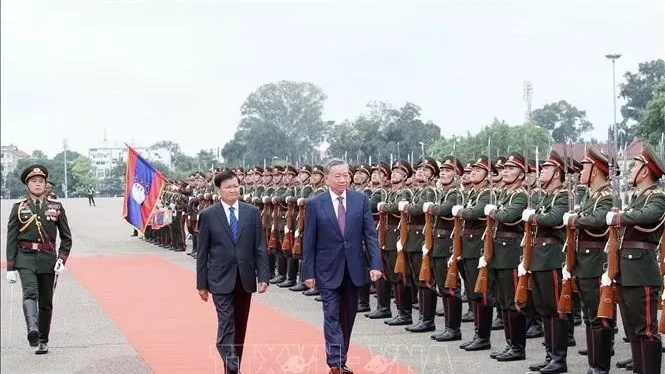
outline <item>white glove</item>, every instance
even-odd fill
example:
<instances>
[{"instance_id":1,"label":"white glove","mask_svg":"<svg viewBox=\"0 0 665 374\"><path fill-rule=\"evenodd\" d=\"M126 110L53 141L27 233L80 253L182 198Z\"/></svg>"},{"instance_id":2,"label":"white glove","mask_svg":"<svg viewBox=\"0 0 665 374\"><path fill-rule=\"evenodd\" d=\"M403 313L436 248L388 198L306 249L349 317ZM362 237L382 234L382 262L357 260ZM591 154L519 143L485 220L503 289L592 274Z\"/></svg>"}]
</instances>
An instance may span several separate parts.
<instances>
[{"instance_id":1,"label":"white glove","mask_svg":"<svg viewBox=\"0 0 665 374\"><path fill-rule=\"evenodd\" d=\"M304 205L304 204L306 200L307 199L302 198L298 198L297 201L297 205L301 206Z\"/></svg>"},{"instance_id":2,"label":"white glove","mask_svg":"<svg viewBox=\"0 0 665 374\"><path fill-rule=\"evenodd\" d=\"M13 270L15 271L7 271L6 276L7 281L9 281L9 283L15 283L17 279L17 271Z\"/></svg>"},{"instance_id":3,"label":"white glove","mask_svg":"<svg viewBox=\"0 0 665 374\"><path fill-rule=\"evenodd\" d=\"M61 275L64 271L65 270L65 266L62 259L58 259L54 267L54 270L57 275Z\"/></svg>"},{"instance_id":4,"label":"white glove","mask_svg":"<svg viewBox=\"0 0 665 374\"><path fill-rule=\"evenodd\" d=\"M400 252L403 250L403 246L401 242L401 240L398 240L396 244L397 251Z\"/></svg>"},{"instance_id":5,"label":"white glove","mask_svg":"<svg viewBox=\"0 0 665 374\"><path fill-rule=\"evenodd\" d=\"M284 234L288 234L290 231L288 228L288 226L284 226Z\"/></svg>"},{"instance_id":6,"label":"white glove","mask_svg":"<svg viewBox=\"0 0 665 374\"><path fill-rule=\"evenodd\" d=\"M616 215L616 213L614 212L608 212L606 215L606 223L608 226L611 225L614 220L614 218Z\"/></svg>"},{"instance_id":7,"label":"white glove","mask_svg":"<svg viewBox=\"0 0 665 374\"><path fill-rule=\"evenodd\" d=\"M521 277L526 275L527 273L527 271L522 262L518 266L518 276Z\"/></svg>"},{"instance_id":8,"label":"white glove","mask_svg":"<svg viewBox=\"0 0 665 374\"><path fill-rule=\"evenodd\" d=\"M605 271L602 276L601 279L601 286L606 287L611 286L612 284L612 280L609 278L608 273L609 272Z\"/></svg>"},{"instance_id":9,"label":"white glove","mask_svg":"<svg viewBox=\"0 0 665 374\"><path fill-rule=\"evenodd\" d=\"M568 226L571 220L571 218L573 219L577 219L578 215L579 214L566 212L563 216L563 224L567 226Z\"/></svg>"},{"instance_id":10,"label":"white glove","mask_svg":"<svg viewBox=\"0 0 665 374\"><path fill-rule=\"evenodd\" d=\"M575 212L579 212L581 208L580 204L575 204L574 206L574 210Z\"/></svg>"},{"instance_id":11,"label":"white glove","mask_svg":"<svg viewBox=\"0 0 665 374\"><path fill-rule=\"evenodd\" d=\"M270 201L270 197L266 196L264 196L263 198L262 196L262 201L264 204L269 202Z\"/></svg>"},{"instance_id":12,"label":"white glove","mask_svg":"<svg viewBox=\"0 0 665 374\"><path fill-rule=\"evenodd\" d=\"M568 271L566 266L564 266L562 270L563 280L563 281L567 281L567 280L571 279L572 275L569 271Z\"/></svg>"},{"instance_id":13,"label":"white glove","mask_svg":"<svg viewBox=\"0 0 665 374\"><path fill-rule=\"evenodd\" d=\"M386 202L379 202L377 205L377 211L378 209L379 213L386 204Z\"/></svg>"},{"instance_id":14,"label":"white glove","mask_svg":"<svg viewBox=\"0 0 665 374\"><path fill-rule=\"evenodd\" d=\"M480 269L486 267L488 265L484 256L481 256L479 259L479 263L477 268Z\"/></svg>"},{"instance_id":15,"label":"white glove","mask_svg":"<svg viewBox=\"0 0 665 374\"><path fill-rule=\"evenodd\" d=\"M273 225L275 224L271 225L271 231L274 231L275 229L275 225Z\"/></svg>"},{"instance_id":16,"label":"white glove","mask_svg":"<svg viewBox=\"0 0 665 374\"><path fill-rule=\"evenodd\" d=\"M188 200L190 202L194 200L196 198L192 196L190 196Z\"/></svg>"},{"instance_id":17,"label":"white glove","mask_svg":"<svg viewBox=\"0 0 665 374\"><path fill-rule=\"evenodd\" d=\"M407 201L401 201L399 202L398 203L398 210L400 211L404 211L405 209L409 204L409 202Z\"/></svg>"},{"instance_id":18,"label":"white glove","mask_svg":"<svg viewBox=\"0 0 665 374\"><path fill-rule=\"evenodd\" d=\"M172 210L173 209L175 208L175 203L170 203L169 206Z\"/></svg>"},{"instance_id":19,"label":"white glove","mask_svg":"<svg viewBox=\"0 0 665 374\"><path fill-rule=\"evenodd\" d=\"M455 216L453 217L458 216L459 211L463 209L463 206L461 205L454 205L452 208L452 215Z\"/></svg>"},{"instance_id":20,"label":"white glove","mask_svg":"<svg viewBox=\"0 0 665 374\"><path fill-rule=\"evenodd\" d=\"M451 266L453 262L453 257L455 256L450 256L448 261L447 264L449 268Z\"/></svg>"},{"instance_id":21,"label":"white glove","mask_svg":"<svg viewBox=\"0 0 665 374\"><path fill-rule=\"evenodd\" d=\"M522 214L522 221L527 222L528 222L531 217L535 214L535 210L533 209L525 209Z\"/></svg>"},{"instance_id":22,"label":"white glove","mask_svg":"<svg viewBox=\"0 0 665 374\"><path fill-rule=\"evenodd\" d=\"M489 216L491 213L492 212L497 209L497 206L492 204L486 204L484 208L484 212L485 216Z\"/></svg>"},{"instance_id":23,"label":"white glove","mask_svg":"<svg viewBox=\"0 0 665 374\"><path fill-rule=\"evenodd\" d=\"M422 255L425 256L429 253L429 251L424 244L422 247Z\"/></svg>"},{"instance_id":24,"label":"white glove","mask_svg":"<svg viewBox=\"0 0 665 374\"><path fill-rule=\"evenodd\" d=\"M243 200L245 201L248 201L251 196L250 194L246 194L243 196Z\"/></svg>"},{"instance_id":25,"label":"white glove","mask_svg":"<svg viewBox=\"0 0 665 374\"><path fill-rule=\"evenodd\" d=\"M272 203L275 204L277 203L277 197L272 197L271 200Z\"/></svg>"},{"instance_id":26,"label":"white glove","mask_svg":"<svg viewBox=\"0 0 665 374\"><path fill-rule=\"evenodd\" d=\"M429 212L430 207L431 207L435 204L431 202L425 202L423 205L423 213L425 213Z\"/></svg>"},{"instance_id":27,"label":"white glove","mask_svg":"<svg viewBox=\"0 0 665 374\"><path fill-rule=\"evenodd\" d=\"M300 233L298 229L297 228L294 232L294 237L298 238L300 235Z\"/></svg>"}]
</instances>

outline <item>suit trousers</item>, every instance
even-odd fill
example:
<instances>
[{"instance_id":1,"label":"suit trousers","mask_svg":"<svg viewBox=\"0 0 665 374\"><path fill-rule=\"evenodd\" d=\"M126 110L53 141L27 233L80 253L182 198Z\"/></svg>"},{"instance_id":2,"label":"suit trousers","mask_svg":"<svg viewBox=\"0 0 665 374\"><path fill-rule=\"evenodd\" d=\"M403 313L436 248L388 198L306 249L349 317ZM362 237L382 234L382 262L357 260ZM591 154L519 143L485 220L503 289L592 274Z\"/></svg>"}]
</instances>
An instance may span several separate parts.
<instances>
[{"instance_id":1,"label":"suit trousers","mask_svg":"<svg viewBox=\"0 0 665 374\"><path fill-rule=\"evenodd\" d=\"M347 268L345 266L345 273L341 284L337 289L332 289L319 287L319 291L321 296L324 316L324 331L327 363L329 367L342 367L346 366L350 339L356 316L358 307L358 287L354 285L351 279Z\"/></svg>"},{"instance_id":2,"label":"suit trousers","mask_svg":"<svg viewBox=\"0 0 665 374\"><path fill-rule=\"evenodd\" d=\"M218 328L216 346L225 366L227 374L235 374L239 371L242 358L248 318L251 302L251 293L248 293L243 287L239 275L237 276L235 288L231 293L225 294L213 294L213 300L217 312Z\"/></svg>"}]
</instances>

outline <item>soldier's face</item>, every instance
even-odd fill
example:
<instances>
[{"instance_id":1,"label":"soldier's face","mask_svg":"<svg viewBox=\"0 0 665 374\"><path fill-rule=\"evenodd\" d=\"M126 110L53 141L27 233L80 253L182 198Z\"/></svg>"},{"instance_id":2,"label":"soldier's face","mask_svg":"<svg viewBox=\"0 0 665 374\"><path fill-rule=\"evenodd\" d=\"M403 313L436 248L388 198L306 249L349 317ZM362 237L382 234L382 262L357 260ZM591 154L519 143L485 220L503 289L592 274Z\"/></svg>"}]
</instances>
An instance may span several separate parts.
<instances>
[{"instance_id":1,"label":"soldier's face","mask_svg":"<svg viewBox=\"0 0 665 374\"><path fill-rule=\"evenodd\" d=\"M350 180L348 166L349 165L343 164L331 167L326 177L327 184L334 193L341 195L348 186Z\"/></svg>"},{"instance_id":2,"label":"soldier's face","mask_svg":"<svg viewBox=\"0 0 665 374\"><path fill-rule=\"evenodd\" d=\"M367 182L368 178L367 174L364 172L360 171L355 173L353 178L354 184L355 184L359 185L364 184Z\"/></svg>"},{"instance_id":3,"label":"soldier's face","mask_svg":"<svg viewBox=\"0 0 665 374\"><path fill-rule=\"evenodd\" d=\"M372 183L375 184L379 184L381 181L381 171L377 169L372 171L371 180Z\"/></svg>"},{"instance_id":4,"label":"soldier's face","mask_svg":"<svg viewBox=\"0 0 665 374\"><path fill-rule=\"evenodd\" d=\"M311 179L313 184L316 185L320 184L323 179L323 175L319 173L314 173L313 175L312 173Z\"/></svg>"},{"instance_id":5,"label":"soldier's face","mask_svg":"<svg viewBox=\"0 0 665 374\"><path fill-rule=\"evenodd\" d=\"M35 176L35 177L30 178L27 183L27 185L29 192L33 195L37 196L41 196L44 194L46 186L46 181L44 177L39 176Z\"/></svg>"},{"instance_id":6,"label":"soldier's face","mask_svg":"<svg viewBox=\"0 0 665 374\"><path fill-rule=\"evenodd\" d=\"M540 179L539 177L541 183L547 183L551 181L553 177L556 172L557 168L556 166L546 165L542 167L540 175Z\"/></svg>"},{"instance_id":7,"label":"soldier's face","mask_svg":"<svg viewBox=\"0 0 665 374\"><path fill-rule=\"evenodd\" d=\"M53 188L50 184L46 184L45 187L45 194L50 195L52 192Z\"/></svg>"},{"instance_id":8,"label":"soldier's face","mask_svg":"<svg viewBox=\"0 0 665 374\"><path fill-rule=\"evenodd\" d=\"M589 163L584 163L580 177L580 183L585 184L589 184L590 182L593 166L593 164Z\"/></svg>"},{"instance_id":9,"label":"soldier's face","mask_svg":"<svg viewBox=\"0 0 665 374\"><path fill-rule=\"evenodd\" d=\"M469 171L465 171L462 176L462 182L463 184L467 184L471 182L471 172Z\"/></svg>"},{"instance_id":10,"label":"soldier's face","mask_svg":"<svg viewBox=\"0 0 665 374\"><path fill-rule=\"evenodd\" d=\"M647 177L648 173L648 171L643 162L639 161L635 161L633 165L631 171L631 180L634 185L635 185L643 179Z\"/></svg>"},{"instance_id":11,"label":"soldier's face","mask_svg":"<svg viewBox=\"0 0 665 374\"><path fill-rule=\"evenodd\" d=\"M518 167L510 165L507 165L502 169L501 174L502 178L506 183L511 184L520 179L524 179L524 173L522 169Z\"/></svg>"},{"instance_id":12,"label":"soldier's face","mask_svg":"<svg viewBox=\"0 0 665 374\"><path fill-rule=\"evenodd\" d=\"M262 184L269 184L271 182L272 178L272 174L262 175L261 180Z\"/></svg>"},{"instance_id":13,"label":"soldier's face","mask_svg":"<svg viewBox=\"0 0 665 374\"><path fill-rule=\"evenodd\" d=\"M482 181L486 179L487 175L487 171L484 169L480 167L476 167L474 166L471 171L470 175L470 179L471 183L477 184L482 182Z\"/></svg>"},{"instance_id":14,"label":"soldier's face","mask_svg":"<svg viewBox=\"0 0 665 374\"><path fill-rule=\"evenodd\" d=\"M306 183L308 179L311 176L306 172L302 172L298 174L298 178L301 183Z\"/></svg>"},{"instance_id":15,"label":"soldier's face","mask_svg":"<svg viewBox=\"0 0 665 374\"><path fill-rule=\"evenodd\" d=\"M273 181L273 183L278 184L282 182L282 174L274 174L272 179Z\"/></svg>"},{"instance_id":16,"label":"soldier's face","mask_svg":"<svg viewBox=\"0 0 665 374\"><path fill-rule=\"evenodd\" d=\"M448 185L453 182L455 173L453 169L447 167L441 169L439 175L439 180L442 185Z\"/></svg>"},{"instance_id":17,"label":"soldier's face","mask_svg":"<svg viewBox=\"0 0 665 374\"><path fill-rule=\"evenodd\" d=\"M288 184L292 183L293 179L294 179L294 175L290 173L287 173L283 175L282 180L284 183Z\"/></svg>"},{"instance_id":18,"label":"soldier's face","mask_svg":"<svg viewBox=\"0 0 665 374\"><path fill-rule=\"evenodd\" d=\"M391 175L391 182L394 184L398 184L402 182L406 177L406 173L401 169L394 169Z\"/></svg>"}]
</instances>

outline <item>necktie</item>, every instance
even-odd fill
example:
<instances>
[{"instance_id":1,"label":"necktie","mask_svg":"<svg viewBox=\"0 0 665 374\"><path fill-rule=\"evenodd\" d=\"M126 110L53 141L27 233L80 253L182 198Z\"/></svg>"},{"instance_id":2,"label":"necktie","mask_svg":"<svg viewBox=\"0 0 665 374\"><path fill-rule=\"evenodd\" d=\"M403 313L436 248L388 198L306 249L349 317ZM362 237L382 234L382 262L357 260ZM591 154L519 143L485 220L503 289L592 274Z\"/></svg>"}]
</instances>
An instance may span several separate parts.
<instances>
[{"instance_id":1,"label":"necktie","mask_svg":"<svg viewBox=\"0 0 665 374\"><path fill-rule=\"evenodd\" d=\"M232 207L229 207L230 213L230 228L233 240L237 242L238 236L238 221L234 212L236 208Z\"/></svg>"},{"instance_id":2,"label":"necktie","mask_svg":"<svg viewBox=\"0 0 665 374\"><path fill-rule=\"evenodd\" d=\"M343 203L343 197L340 196L337 198L338 202L338 217L337 217L340 230L344 235L345 229L345 209Z\"/></svg>"},{"instance_id":3,"label":"necktie","mask_svg":"<svg viewBox=\"0 0 665 374\"><path fill-rule=\"evenodd\" d=\"M40 200L36 200L35 203L36 208L39 212L41 209L40 205Z\"/></svg>"}]
</instances>

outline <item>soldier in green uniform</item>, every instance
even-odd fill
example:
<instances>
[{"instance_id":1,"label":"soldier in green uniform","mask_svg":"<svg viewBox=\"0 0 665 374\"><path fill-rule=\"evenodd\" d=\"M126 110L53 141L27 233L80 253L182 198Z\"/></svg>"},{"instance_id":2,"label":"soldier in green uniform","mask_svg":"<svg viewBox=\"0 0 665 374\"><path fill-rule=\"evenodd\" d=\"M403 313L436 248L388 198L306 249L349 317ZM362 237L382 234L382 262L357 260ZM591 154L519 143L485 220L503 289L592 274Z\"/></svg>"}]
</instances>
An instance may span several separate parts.
<instances>
[{"instance_id":1,"label":"soldier in green uniform","mask_svg":"<svg viewBox=\"0 0 665 374\"><path fill-rule=\"evenodd\" d=\"M50 200L44 195L46 180L48 176L47 168L42 165L31 165L22 172L21 181L28 187L28 197L14 204L10 213L7 228L6 256L7 260L7 280L11 283L15 283L18 275L21 279L23 299L23 309L27 330L27 338L31 347L37 347L35 354L47 354L52 313L53 299L56 277L63 272L72 246L72 238L64 208L60 202ZM59 233L60 245L56 253L56 237Z\"/></svg>"},{"instance_id":2,"label":"soldier in green uniform","mask_svg":"<svg viewBox=\"0 0 665 374\"><path fill-rule=\"evenodd\" d=\"M385 273L391 284L397 308L397 316L383 322L390 326L403 326L412 324L412 292L408 285L407 279L401 274L395 273L394 269L397 261L398 252L402 251L403 247L400 241L400 233L399 226L401 221L399 207L399 201L410 201L412 198L412 192L405 185L407 179L411 177L413 171L410 163L402 160L394 163L391 168L391 188L386 202L382 201L377 204L377 210L381 213L387 214L386 218L385 237L385 246L382 251Z\"/></svg>"},{"instance_id":3,"label":"soldier in green uniform","mask_svg":"<svg viewBox=\"0 0 665 374\"><path fill-rule=\"evenodd\" d=\"M589 187L590 194L585 196L581 202L579 212L569 212L563 215L563 224L576 229L577 233L576 244L576 258L574 268L570 269L568 263L562 270L564 282L575 275L575 283L580 296L583 309L587 347L592 349L587 351L589 370L594 373L609 372L614 331L614 327L605 320L596 317L600 300L600 290L598 286L603 272L603 266L606 260L604 250L608 231L605 218L612 205L611 187L608 181L609 169L609 159L592 148L588 148L585 158L582 162L583 166L580 180L581 184Z\"/></svg>"},{"instance_id":4,"label":"soldier in green uniform","mask_svg":"<svg viewBox=\"0 0 665 374\"><path fill-rule=\"evenodd\" d=\"M503 180L503 171L507 158L503 156L499 156L494 161L496 173L493 177L493 190L497 197L497 201L502 201L505 190ZM504 329L503 314L495 294L492 292L492 302L496 309L496 316L492 323L491 330L500 330ZM495 289L494 283L496 278L490 278L491 284L491 289Z\"/></svg>"},{"instance_id":5,"label":"soldier in green uniform","mask_svg":"<svg viewBox=\"0 0 665 374\"><path fill-rule=\"evenodd\" d=\"M45 196L49 198L48 199L52 200L56 200L57 198L56 194L53 192L55 185L55 184L53 181L49 180L48 179L46 183L46 187Z\"/></svg>"},{"instance_id":6,"label":"soldier in green uniform","mask_svg":"<svg viewBox=\"0 0 665 374\"><path fill-rule=\"evenodd\" d=\"M285 209L281 206L284 205L278 198L285 199L288 192L288 186L286 186L283 179L285 168L278 165L272 167L272 184L273 188L267 200L271 207L271 211L268 241L269 243L268 247L272 255L274 255L277 271L277 275L268 281L272 284L278 284L286 281L287 261L286 255L281 249Z\"/></svg>"},{"instance_id":7,"label":"soldier in green uniform","mask_svg":"<svg viewBox=\"0 0 665 374\"><path fill-rule=\"evenodd\" d=\"M527 318L527 331L526 335L527 339L539 338L544 336L543 329L543 323L542 316L539 315L533 303L533 298L531 294L531 289L528 290L528 300L525 307L525 311ZM528 160L529 167L529 171L523 185L528 191L532 206L538 206L545 193L540 187L539 178L537 173L540 169L540 165L536 166L536 160L532 159Z\"/></svg>"},{"instance_id":8,"label":"soldier in green uniform","mask_svg":"<svg viewBox=\"0 0 665 374\"><path fill-rule=\"evenodd\" d=\"M372 190L370 187L370 183L372 172L372 167L367 164L359 164L354 168L354 172L351 180L353 181L352 188L365 194L370 200L372 196ZM370 292L370 283L366 283L368 284L358 290L358 305L357 312L360 313L369 312L371 309L369 304Z\"/></svg>"},{"instance_id":9,"label":"soldier in green uniform","mask_svg":"<svg viewBox=\"0 0 665 374\"><path fill-rule=\"evenodd\" d=\"M436 330L434 319L438 300L433 279L423 280L419 279L423 256L429 256L428 249L424 249L425 231L424 233L425 217L423 207L424 203L435 203L438 199L438 194L435 185L434 178L438 178L439 168L437 161L430 157L425 157L419 164L414 179L414 183L411 189L413 194L411 201L402 205L400 210L408 213L409 219L409 228L408 239L404 249L408 257L409 280L411 287L418 290L417 297L418 301L419 319L414 325L404 328L410 332L427 332Z\"/></svg>"},{"instance_id":10,"label":"soldier in green uniform","mask_svg":"<svg viewBox=\"0 0 665 374\"><path fill-rule=\"evenodd\" d=\"M306 211L305 212L306 201L310 196L314 190L313 186L311 184L312 167L309 165L304 165L299 169L298 178L300 187L297 192L298 197L289 201L296 204L297 210L297 214L295 220L295 224L294 241L300 241L299 246L302 242L302 237L301 236L303 231ZM308 290L302 278L302 254L301 252L297 254L294 251L294 260L297 266L297 272L300 278L296 285L289 288L290 291L301 292Z\"/></svg>"},{"instance_id":11,"label":"soldier in green uniform","mask_svg":"<svg viewBox=\"0 0 665 374\"><path fill-rule=\"evenodd\" d=\"M490 338L493 306L487 296L474 291L479 271L478 269L479 261L484 246L483 237L486 226L484 211L485 205L491 201L496 201L494 192L489 189L488 182L495 170L494 166L487 156L481 156L473 165L469 180L473 186L469 193L464 206L455 205L452 210L453 216L458 216L464 219L462 259L460 269L465 275L465 288L474 317L475 333L473 339L462 344L458 347L470 351L486 350L491 348Z\"/></svg>"},{"instance_id":12,"label":"soldier in green uniform","mask_svg":"<svg viewBox=\"0 0 665 374\"><path fill-rule=\"evenodd\" d=\"M534 227L535 232L533 244L533 252L530 268L526 269L521 262L518 268L518 276L526 275L529 270L533 286L532 295L536 309L543 319L545 337L546 357L544 362L529 366L530 371L539 371L545 374L562 373L567 371L568 317L558 315L558 303L562 282L562 275L561 270L564 259L563 246L565 239L565 234L563 230L563 216L568 210L568 193L564 188L563 182L567 171L567 164L558 153L552 151L548 159L543 163L539 179L547 193L536 209L525 209L522 218L523 222L530 222Z\"/></svg>"},{"instance_id":13,"label":"soldier in green uniform","mask_svg":"<svg viewBox=\"0 0 665 374\"><path fill-rule=\"evenodd\" d=\"M528 200L527 192L522 186L528 167L526 160L520 153L515 152L511 154L502 166L502 180L503 188L496 205L488 204L484 207L484 212L487 217L494 220L496 229L494 236L493 256L489 260L484 256L480 258L479 267L491 266L491 275L494 280L494 291L501 310L504 334L507 345L501 350L490 353L490 357L502 362L522 360L526 359L525 347L526 343L526 322L525 305L516 305L515 298L517 271L522 253L521 242L523 235L522 212L527 208Z\"/></svg>"},{"instance_id":14,"label":"soldier in green uniform","mask_svg":"<svg viewBox=\"0 0 665 374\"><path fill-rule=\"evenodd\" d=\"M452 254L452 235L454 227L454 218L452 214L452 206L463 204L463 195L456 182L464 174L464 167L461 162L452 156L446 156L440 167L439 178L440 197L436 203L423 203L423 210L431 213L434 219L434 238L432 251L433 269L435 281L438 291L442 298L445 321L445 327L442 332L431 335L432 339L438 341L452 341L461 340L461 324L462 310L461 289L459 279L455 289L445 287L448 270L448 262Z\"/></svg>"},{"instance_id":15,"label":"soldier in green uniform","mask_svg":"<svg viewBox=\"0 0 665 374\"><path fill-rule=\"evenodd\" d=\"M282 179L282 186L277 190L273 199L273 205L278 204L280 208L279 231L278 239L280 244L279 256L280 260L285 262L286 272L285 280L277 284L279 288L289 288L295 286L299 267L299 262L293 255L292 249L293 243L288 243L284 241L287 234L291 234L295 229L297 212L295 207L298 196L297 186L296 188L298 171L294 166L289 165L284 168ZM292 213L289 218L289 208Z\"/></svg>"},{"instance_id":16,"label":"soldier in green uniform","mask_svg":"<svg viewBox=\"0 0 665 374\"><path fill-rule=\"evenodd\" d=\"M620 228L623 232L619 256L619 278L615 281L619 286L621 295L618 299L621 307L625 309L626 320L621 321L628 326L634 372L648 374L661 373L662 343L658 331L657 315L660 302L658 296L663 283L659 269L657 247L665 225L665 191L658 187L658 181L665 173L665 165L652 148L645 144L631 171L630 180L636 190L625 210L621 212L609 211L606 216L606 223ZM606 271L601 278L601 285L606 286L612 285Z\"/></svg>"},{"instance_id":17,"label":"soldier in green uniform","mask_svg":"<svg viewBox=\"0 0 665 374\"><path fill-rule=\"evenodd\" d=\"M372 168L371 182L372 184L372 193L369 199L374 220L378 227L377 231L386 229L379 227L381 219L378 209L378 203L387 201L388 195L388 188L390 185L391 173L390 166L383 162L380 162ZM375 310L369 313L364 316L371 319L378 319L391 318L392 316L390 303L391 297L390 285L385 277L383 277L375 282L376 295L377 301L377 306ZM385 248L379 248L383 251Z\"/></svg>"},{"instance_id":18,"label":"soldier in green uniform","mask_svg":"<svg viewBox=\"0 0 665 374\"><path fill-rule=\"evenodd\" d=\"M321 165L316 165L312 167L312 171L311 180L314 190L308 198L311 198L319 194L327 191L327 187L325 183L325 176L324 167ZM309 296L316 296L315 299L316 301L321 302L322 300L319 295L319 289L315 286L303 292L304 295ZM305 202L302 203L305 204Z\"/></svg>"}]
</instances>

